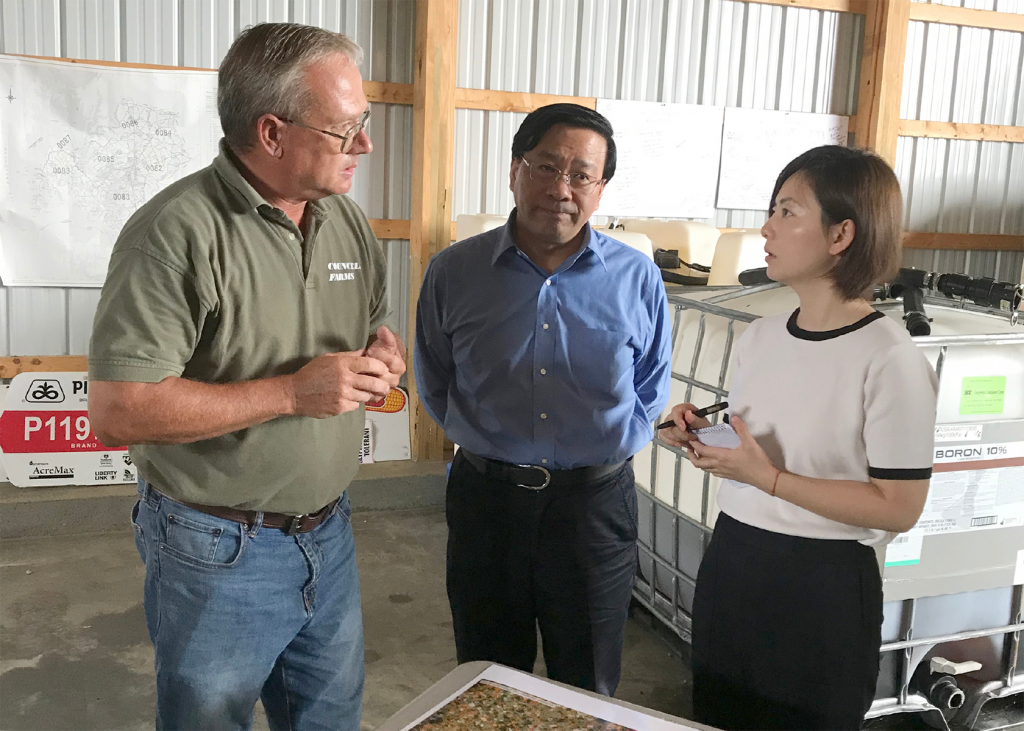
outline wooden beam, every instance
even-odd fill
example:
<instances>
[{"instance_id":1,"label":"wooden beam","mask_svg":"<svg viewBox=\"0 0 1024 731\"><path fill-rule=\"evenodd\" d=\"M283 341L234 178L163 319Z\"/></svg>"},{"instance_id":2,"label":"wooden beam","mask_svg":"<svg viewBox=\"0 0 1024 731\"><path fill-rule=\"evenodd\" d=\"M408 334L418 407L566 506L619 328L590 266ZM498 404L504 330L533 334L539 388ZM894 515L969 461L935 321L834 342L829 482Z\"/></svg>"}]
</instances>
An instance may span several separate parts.
<instances>
[{"instance_id":1,"label":"wooden beam","mask_svg":"<svg viewBox=\"0 0 1024 731\"><path fill-rule=\"evenodd\" d=\"M1024 14L980 10L919 2L913 2L910 9L910 19L916 21L931 22L988 29L1018 32L1024 32Z\"/></svg>"},{"instance_id":2,"label":"wooden beam","mask_svg":"<svg viewBox=\"0 0 1024 731\"><path fill-rule=\"evenodd\" d=\"M462 88L456 88L455 108L494 111L528 113L542 106L557 103L573 103L596 110L597 98L504 91ZM853 130L857 122L857 115L848 115L848 129Z\"/></svg>"},{"instance_id":3,"label":"wooden beam","mask_svg":"<svg viewBox=\"0 0 1024 731\"><path fill-rule=\"evenodd\" d=\"M512 112L530 112L540 107L556 103L575 103L595 110L597 101L595 97L582 97L489 90L458 88L455 94L455 104L457 108Z\"/></svg>"},{"instance_id":4,"label":"wooden beam","mask_svg":"<svg viewBox=\"0 0 1024 731\"><path fill-rule=\"evenodd\" d=\"M905 232L903 236L903 247L911 249L935 249L958 250L987 251L1024 251L1024 235L936 233L922 232Z\"/></svg>"},{"instance_id":5,"label":"wooden beam","mask_svg":"<svg viewBox=\"0 0 1024 731\"><path fill-rule=\"evenodd\" d=\"M216 69L197 67L188 67L153 64L118 62L99 60L44 56L25 54L0 54L18 57L60 62L98 66L158 70L167 71L171 70L216 72Z\"/></svg>"},{"instance_id":6,"label":"wooden beam","mask_svg":"<svg viewBox=\"0 0 1024 731\"><path fill-rule=\"evenodd\" d=\"M0 357L0 378L9 379L20 373L29 372L87 372L87 356L14 356L12 357Z\"/></svg>"},{"instance_id":7,"label":"wooden beam","mask_svg":"<svg viewBox=\"0 0 1024 731\"><path fill-rule=\"evenodd\" d=\"M978 124L974 124L920 120L901 120L899 130L899 136L1004 142L1019 143L1024 142L1024 126Z\"/></svg>"},{"instance_id":8,"label":"wooden beam","mask_svg":"<svg viewBox=\"0 0 1024 731\"><path fill-rule=\"evenodd\" d=\"M867 11L867 5L876 0L746 0L747 2L797 8L853 13L865 15Z\"/></svg>"},{"instance_id":9,"label":"wooden beam","mask_svg":"<svg viewBox=\"0 0 1024 731\"><path fill-rule=\"evenodd\" d=\"M872 149L894 167L900 119L900 106L911 0L873 0L867 7L856 125L853 129L857 147Z\"/></svg>"},{"instance_id":10,"label":"wooden beam","mask_svg":"<svg viewBox=\"0 0 1024 731\"><path fill-rule=\"evenodd\" d=\"M410 235L410 323L416 323L416 305L424 272L431 256L449 245L451 238L457 40L458 0L417 0L416 11L413 117L412 201ZM411 366L408 379L411 408L410 423L412 455L415 460L443 459L445 434L426 413L418 394ZM410 366L413 358L413 347L408 347Z\"/></svg>"},{"instance_id":11,"label":"wooden beam","mask_svg":"<svg viewBox=\"0 0 1024 731\"><path fill-rule=\"evenodd\" d=\"M412 85L395 83L367 81L363 80L364 94L371 103L405 104L412 105ZM22 54L0 54L18 57L64 62L74 64L84 64L97 66L156 70L167 71L196 71L216 73L217 69L120 62L41 56Z\"/></svg>"},{"instance_id":12,"label":"wooden beam","mask_svg":"<svg viewBox=\"0 0 1024 731\"><path fill-rule=\"evenodd\" d=\"M370 225L378 239L395 239L406 240L410 239L410 221L406 219L405 220L389 219L369 219Z\"/></svg>"},{"instance_id":13,"label":"wooden beam","mask_svg":"<svg viewBox=\"0 0 1024 731\"><path fill-rule=\"evenodd\" d=\"M960 233L903 232L903 244L905 248L920 249L944 249L990 251L1024 251L1024 236L1015 235ZM394 220L370 219L378 238L404 239L408 237L410 222L406 220ZM456 241L456 221L451 221L450 240ZM718 229L722 234L740 229L726 227Z\"/></svg>"},{"instance_id":14,"label":"wooden beam","mask_svg":"<svg viewBox=\"0 0 1024 731\"><path fill-rule=\"evenodd\" d=\"M1024 251L1024 235L1013 235L961 233L911 232L903 232L902 241L903 247L909 249L930 249L984 251ZM719 228L720 233L724 233L743 229L727 228Z\"/></svg>"},{"instance_id":15,"label":"wooden beam","mask_svg":"<svg viewBox=\"0 0 1024 731\"><path fill-rule=\"evenodd\" d=\"M363 80L363 89L368 101L377 103L413 105L413 84L378 82Z\"/></svg>"}]
</instances>

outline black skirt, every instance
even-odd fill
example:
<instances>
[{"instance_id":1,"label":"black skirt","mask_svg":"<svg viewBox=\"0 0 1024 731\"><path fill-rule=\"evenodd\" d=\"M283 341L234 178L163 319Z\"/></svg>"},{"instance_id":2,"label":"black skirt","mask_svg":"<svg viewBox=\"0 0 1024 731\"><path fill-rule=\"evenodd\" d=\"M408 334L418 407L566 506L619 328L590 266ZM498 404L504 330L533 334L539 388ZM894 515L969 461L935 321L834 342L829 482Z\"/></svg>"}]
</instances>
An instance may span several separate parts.
<instances>
[{"instance_id":1,"label":"black skirt","mask_svg":"<svg viewBox=\"0 0 1024 731\"><path fill-rule=\"evenodd\" d=\"M750 526L721 513L710 545L699 570L693 608L693 645L694 709L697 721L724 729L859 729L874 697L879 666L882 614L882 585L875 550L854 541L810 539L785 535Z\"/></svg>"}]
</instances>

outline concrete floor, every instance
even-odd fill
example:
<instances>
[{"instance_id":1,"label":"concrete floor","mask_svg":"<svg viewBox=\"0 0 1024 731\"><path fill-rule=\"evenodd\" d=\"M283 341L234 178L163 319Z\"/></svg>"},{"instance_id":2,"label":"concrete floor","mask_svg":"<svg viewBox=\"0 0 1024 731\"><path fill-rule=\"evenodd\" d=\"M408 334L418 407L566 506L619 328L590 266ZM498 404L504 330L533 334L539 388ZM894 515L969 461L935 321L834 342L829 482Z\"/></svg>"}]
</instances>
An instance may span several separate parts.
<instances>
[{"instance_id":1,"label":"concrete floor","mask_svg":"<svg viewBox=\"0 0 1024 731\"><path fill-rule=\"evenodd\" d=\"M4 731L116 730L153 728L153 651L146 632L141 599L143 571L129 530L96 534L9 539L0 544L0 725ZM362 729L372 729L456 666L444 580L445 522L439 508L422 509L355 513L353 517L362 580L367 672ZM691 711L687 669L660 636L640 619L632 619L627 633L623 678L617 697L684 718ZM256 728L266 728L264 719L257 717Z\"/></svg>"},{"instance_id":2,"label":"concrete floor","mask_svg":"<svg viewBox=\"0 0 1024 731\"><path fill-rule=\"evenodd\" d=\"M153 653L146 631L141 600L143 572L129 529L101 533L5 539L0 543L0 728L4 731L115 731L153 728ZM445 521L440 507L414 509L356 512L353 517L362 583L366 654L366 687L362 728L371 730L456 666L444 580ZM638 614L628 625L619 698L686 719L691 713L688 668L645 616ZM1024 697L987 705L977 731L1024 731ZM930 728L915 716L896 716L870 722L870 731L916 731ZM56 510L49 502L36 514L0 494L0 510L9 524L15 507L30 522ZM117 496L117 514L127 514L130 503L128 494ZM258 706L255 729L268 728ZM111 506L100 506L97 516L109 515ZM541 662L534 671L544 674Z\"/></svg>"}]
</instances>

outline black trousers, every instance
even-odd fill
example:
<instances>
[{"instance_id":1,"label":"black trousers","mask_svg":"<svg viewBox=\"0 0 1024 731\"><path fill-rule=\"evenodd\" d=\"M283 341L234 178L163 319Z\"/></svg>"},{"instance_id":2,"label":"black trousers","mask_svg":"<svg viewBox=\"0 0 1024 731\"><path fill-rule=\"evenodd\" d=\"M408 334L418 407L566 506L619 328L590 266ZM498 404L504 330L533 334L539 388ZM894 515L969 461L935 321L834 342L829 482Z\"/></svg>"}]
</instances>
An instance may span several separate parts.
<instances>
[{"instance_id":1,"label":"black trousers","mask_svg":"<svg viewBox=\"0 0 1024 731\"><path fill-rule=\"evenodd\" d=\"M448 527L447 584L459 663L486 659L531 673L536 658L538 625L549 678L611 696L619 683L623 640L637 562L637 505L631 461L619 471L588 484L573 487L555 485L536 491L489 479L457 453L447 486L446 509Z\"/></svg>"},{"instance_id":2,"label":"black trousers","mask_svg":"<svg viewBox=\"0 0 1024 731\"><path fill-rule=\"evenodd\" d=\"M798 538L758 529L721 514L698 574L693 610L693 644L694 708L697 721L725 729L859 729L874 697L879 666L882 614L882 584L874 549L853 541Z\"/></svg>"}]
</instances>

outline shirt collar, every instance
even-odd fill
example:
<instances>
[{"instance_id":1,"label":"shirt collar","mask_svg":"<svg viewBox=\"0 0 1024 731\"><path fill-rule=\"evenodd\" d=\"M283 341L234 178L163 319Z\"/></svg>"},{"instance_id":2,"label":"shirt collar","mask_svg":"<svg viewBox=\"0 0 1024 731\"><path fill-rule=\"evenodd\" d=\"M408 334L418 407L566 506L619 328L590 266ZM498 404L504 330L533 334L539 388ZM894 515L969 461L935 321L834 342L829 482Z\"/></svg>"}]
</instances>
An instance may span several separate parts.
<instances>
[{"instance_id":1,"label":"shirt collar","mask_svg":"<svg viewBox=\"0 0 1024 731\"><path fill-rule=\"evenodd\" d=\"M280 210L268 203L252 186L244 177L240 169L242 164L235 154L226 144L226 140L222 138L219 144L219 153L213 164L215 169L225 181L238 191L254 211L264 214ZM313 216L319 220L326 217L326 210L321 201L311 200L307 203Z\"/></svg>"},{"instance_id":2,"label":"shirt collar","mask_svg":"<svg viewBox=\"0 0 1024 731\"><path fill-rule=\"evenodd\" d=\"M583 227L584 235L584 243L558 270L563 270L572 266L587 250L591 250L607 272L607 266L605 260L605 237L592 229L588 221ZM504 252L516 246L512 233L514 229L517 213L517 209L514 208L496 241L491 261L493 266Z\"/></svg>"},{"instance_id":3,"label":"shirt collar","mask_svg":"<svg viewBox=\"0 0 1024 731\"><path fill-rule=\"evenodd\" d=\"M499 257L507 250L515 247L515 242L512 235L518 210L514 209L502 229L496 241L491 261L492 266L496 263Z\"/></svg>"}]
</instances>

